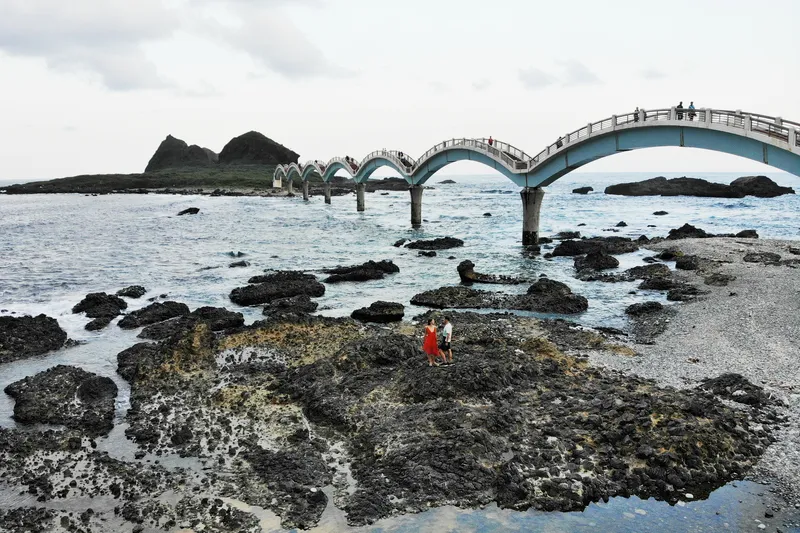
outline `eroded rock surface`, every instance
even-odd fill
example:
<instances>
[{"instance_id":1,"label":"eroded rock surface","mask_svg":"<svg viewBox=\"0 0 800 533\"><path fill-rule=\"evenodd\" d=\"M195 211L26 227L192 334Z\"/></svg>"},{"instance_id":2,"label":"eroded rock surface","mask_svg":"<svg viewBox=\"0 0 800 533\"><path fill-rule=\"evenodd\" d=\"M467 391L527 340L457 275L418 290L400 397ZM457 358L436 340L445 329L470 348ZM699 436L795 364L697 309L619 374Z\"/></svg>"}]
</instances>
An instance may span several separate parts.
<instances>
[{"instance_id":1,"label":"eroded rock surface","mask_svg":"<svg viewBox=\"0 0 800 533\"><path fill-rule=\"evenodd\" d=\"M132 329L164 321L175 317L189 314L189 307L182 303L173 301L167 301L165 302L155 302L141 309L132 312L123 317L118 324L121 329Z\"/></svg>"},{"instance_id":2,"label":"eroded rock surface","mask_svg":"<svg viewBox=\"0 0 800 533\"><path fill-rule=\"evenodd\" d=\"M235 303L246 306L265 304L275 300L301 295L312 297L319 297L325 294L325 286L316 279L314 275L296 271L278 271L273 273L253 277L248 280L249 286L235 288L230 294L230 299Z\"/></svg>"},{"instance_id":3,"label":"eroded rock surface","mask_svg":"<svg viewBox=\"0 0 800 533\"><path fill-rule=\"evenodd\" d=\"M463 240L451 237L442 237L429 240L418 240L405 245L405 248L423 250L440 250L461 247L465 244Z\"/></svg>"},{"instance_id":4,"label":"eroded rock surface","mask_svg":"<svg viewBox=\"0 0 800 533\"><path fill-rule=\"evenodd\" d=\"M404 316L404 305L395 302L377 301L366 307L353 311L351 317L362 322L387 323L401 321Z\"/></svg>"},{"instance_id":5,"label":"eroded rock surface","mask_svg":"<svg viewBox=\"0 0 800 533\"><path fill-rule=\"evenodd\" d=\"M457 266L457 270L462 283L469 285L475 283L498 284L518 284L526 282L524 280L510 276L478 273L474 271L475 264L469 260L464 260Z\"/></svg>"},{"instance_id":6,"label":"eroded rock surface","mask_svg":"<svg viewBox=\"0 0 800 533\"><path fill-rule=\"evenodd\" d=\"M18 317L6 316L0 316L0 364L32 356L39 355L61 348L67 340L67 334L59 325L56 319L41 314L35 317L27 316Z\"/></svg>"},{"instance_id":7,"label":"eroded rock surface","mask_svg":"<svg viewBox=\"0 0 800 533\"><path fill-rule=\"evenodd\" d=\"M332 268L323 270L324 273L331 275L323 281L326 283L335 283L349 281L364 281L382 279L388 274L399 272L399 268L392 261L382 260L377 262L371 260L360 265Z\"/></svg>"}]
</instances>

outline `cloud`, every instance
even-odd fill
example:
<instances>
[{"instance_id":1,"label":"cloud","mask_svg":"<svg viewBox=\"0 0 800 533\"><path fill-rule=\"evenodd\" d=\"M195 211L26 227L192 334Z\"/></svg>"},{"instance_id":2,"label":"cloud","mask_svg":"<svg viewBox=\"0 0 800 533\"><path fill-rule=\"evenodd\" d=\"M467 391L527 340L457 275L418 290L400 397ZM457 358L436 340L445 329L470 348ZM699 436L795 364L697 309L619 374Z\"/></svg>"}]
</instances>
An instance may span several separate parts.
<instances>
[{"instance_id":1,"label":"cloud","mask_svg":"<svg viewBox=\"0 0 800 533\"><path fill-rule=\"evenodd\" d=\"M473 88L478 91L483 91L487 89L491 86L492 82L489 79L483 78L472 83Z\"/></svg>"},{"instance_id":2,"label":"cloud","mask_svg":"<svg viewBox=\"0 0 800 533\"><path fill-rule=\"evenodd\" d=\"M649 80L654 80L661 79L666 77L665 73L656 69L650 68L646 68L640 72L640 76L644 79Z\"/></svg>"},{"instance_id":3,"label":"cloud","mask_svg":"<svg viewBox=\"0 0 800 533\"><path fill-rule=\"evenodd\" d=\"M177 26L178 18L174 11L167 9L157 0L139 0L135 3L122 0L55 2L48 0L3 0L3 14L0 18L0 49L17 56L43 58L49 67L62 71L87 71L97 74L106 86L114 90L125 90L162 87L166 85L159 75L154 64L147 59L141 47L141 43L168 38Z\"/></svg>"},{"instance_id":4,"label":"cloud","mask_svg":"<svg viewBox=\"0 0 800 533\"><path fill-rule=\"evenodd\" d=\"M519 79L528 89L539 89L551 85L556 81L553 76L540 69L534 67L530 67L519 71Z\"/></svg>"},{"instance_id":5,"label":"cloud","mask_svg":"<svg viewBox=\"0 0 800 533\"><path fill-rule=\"evenodd\" d=\"M562 67L564 72L562 80L562 84L565 86L584 85L600 83L600 79L582 63L576 60L561 60L557 63Z\"/></svg>"}]
</instances>

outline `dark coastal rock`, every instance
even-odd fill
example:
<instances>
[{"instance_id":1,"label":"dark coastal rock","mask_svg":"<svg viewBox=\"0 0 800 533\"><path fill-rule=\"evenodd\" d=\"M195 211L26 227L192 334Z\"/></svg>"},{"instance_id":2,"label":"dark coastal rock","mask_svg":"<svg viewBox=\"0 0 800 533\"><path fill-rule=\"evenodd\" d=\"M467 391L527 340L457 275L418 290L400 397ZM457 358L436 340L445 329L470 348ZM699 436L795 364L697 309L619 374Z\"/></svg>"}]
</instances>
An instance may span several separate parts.
<instances>
[{"instance_id":1,"label":"dark coastal rock","mask_svg":"<svg viewBox=\"0 0 800 533\"><path fill-rule=\"evenodd\" d=\"M675 260L679 257L684 255L683 252L676 248L668 248L658 253L655 257L660 260L669 261Z\"/></svg>"},{"instance_id":2,"label":"dark coastal rock","mask_svg":"<svg viewBox=\"0 0 800 533\"><path fill-rule=\"evenodd\" d=\"M468 287L458 286L460 287L444 287L416 294L410 301L412 305L415 305L439 309L452 308L485 308L497 307L496 303L502 300L502 296L497 293L486 291L473 289Z\"/></svg>"},{"instance_id":3,"label":"dark coastal rock","mask_svg":"<svg viewBox=\"0 0 800 533\"><path fill-rule=\"evenodd\" d=\"M56 319L41 314L35 317L27 316L16 317L8 316L0 316L0 364L32 356L39 355L62 348L67 340L67 334L59 325Z\"/></svg>"},{"instance_id":4,"label":"dark coastal rock","mask_svg":"<svg viewBox=\"0 0 800 533\"><path fill-rule=\"evenodd\" d=\"M595 270L600 270L611 269L619 267L619 261L614 257L601 250L597 250L589 253L584 256L577 256L574 261L574 266L576 270L590 269Z\"/></svg>"},{"instance_id":5,"label":"dark coastal rock","mask_svg":"<svg viewBox=\"0 0 800 533\"><path fill-rule=\"evenodd\" d=\"M627 253L636 251L640 248L635 242L628 238L612 236L614 237L596 237L588 239L574 240L564 240L553 250L552 256L572 256L583 255L595 252L602 252L612 255Z\"/></svg>"},{"instance_id":6,"label":"dark coastal rock","mask_svg":"<svg viewBox=\"0 0 800 533\"><path fill-rule=\"evenodd\" d=\"M745 196L739 192L732 189L729 185L710 182L702 179L684 177L669 179L662 177L657 177L639 182L623 183L606 187L605 193L610 194L630 196L677 196L681 195L703 197L739 198Z\"/></svg>"},{"instance_id":7,"label":"dark coastal rock","mask_svg":"<svg viewBox=\"0 0 800 533\"><path fill-rule=\"evenodd\" d=\"M164 302L155 302L141 309L132 312L123 317L118 324L121 329L133 329L155 323L170 319L175 317L189 314L189 308L185 304L173 301L168 301Z\"/></svg>"},{"instance_id":8,"label":"dark coastal rock","mask_svg":"<svg viewBox=\"0 0 800 533\"><path fill-rule=\"evenodd\" d=\"M548 278L541 278L529 288L526 295L510 298L512 305L508 308L513 309L533 311L542 313L573 314L580 313L588 309L588 301L585 297L572 293L571 289L565 284Z\"/></svg>"},{"instance_id":9,"label":"dark coastal rock","mask_svg":"<svg viewBox=\"0 0 800 533\"><path fill-rule=\"evenodd\" d=\"M419 251L417 256L424 257L435 257L437 256L437 252L435 251Z\"/></svg>"},{"instance_id":10,"label":"dark coastal rock","mask_svg":"<svg viewBox=\"0 0 800 533\"><path fill-rule=\"evenodd\" d=\"M795 194L795 191L790 187L783 187L778 185L768 177L762 175L760 176L748 176L735 179L730 185L732 189L738 192L743 196L754 196L764 198L771 198L787 194Z\"/></svg>"},{"instance_id":11,"label":"dark coastal rock","mask_svg":"<svg viewBox=\"0 0 800 533\"><path fill-rule=\"evenodd\" d=\"M580 239L581 235L579 231L561 231L553 236L553 239L558 240Z\"/></svg>"},{"instance_id":12,"label":"dark coastal rock","mask_svg":"<svg viewBox=\"0 0 800 533\"><path fill-rule=\"evenodd\" d=\"M640 235L636 240L637 243L641 245L645 245L650 243L650 239L645 235Z\"/></svg>"},{"instance_id":13,"label":"dark coastal rock","mask_svg":"<svg viewBox=\"0 0 800 533\"><path fill-rule=\"evenodd\" d=\"M737 278L734 276L715 272L704 278L704 284L712 286L726 286Z\"/></svg>"},{"instance_id":14,"label":"dark coastal rock","mask_svg":"<svg viewBox=\"0 0 800 533\"><path fill-rule=\"evenodd\" d=\"M587 194L595 189L592 189L594 188L589 186L585 186L583 187L576 188L572 190L572 193L577 194Z\"/></svg>"},{"instance_id":15,"label":"dark coastal rock","mask_svg":"<svg viewBox=\"0 0 800 533\"><path fill-rule=\"evenodd\" d=\"M387 323L401 321L404 315L404 306L400 303L381 301L376 301L369 306L353 311L351 317L362 322L383 323Z\"/></svg>"},{"instance_id":16,"label":"dark coastal rock","mask_svg":"<svg viewBox=\"0 0 800 533\"><path fill-rule=\"evenodd\" d=\"M479 283L494 284L519 284L525 281L511 276L478 273L474 271L474 263L468 259L458 264L457 269L461 282L465 284Z\"/></svg>"},{"instance_id":17,"label":"dark coastal rock","mask_svg":"<svg viewBox=\"0 0 800 533\"><path fill-rule=\"evenodd\" d=\"M198 320L188 315L182 315L170 319L145 326L137 336L143 339L160 340L178 337L182 336L192 329Z\"/></svg>"},{"instance_id":18,"label":"dark coastal rock","mask_svg":"<svg viewBox=\"0 0 800 533\"><path fill-rule=\"evenodd\" d=\"M116 316L120 314L123 310L127 308L127 303L120 297L103 293L90 293L80 302L72 308L72 313L79 313L84 312L88 318L103 319L91 322L91 329L87 323L86 329L91 330L101 329L107 325Z\"/></svg>"},{"instance_id":19,"label":"dark coastal rock","mask_svg":"<svg viewBox=\"0 0 800 533\"><path fill-rule=\"evenodd\" d=\"M766 265L776 265L780 263L781 257L779 254L770 252L752 252L745 255L743 259L745 262L754 263L762 263Z\"/></svg>"},{"instance_id":20,"label":"dark coastal rock","mask_svg":"<svg viewBox=\"0 0 800 533\"><path fill-rule=\"evenodd\" d=\"M85 431L91 435L107 433L113 426L114 406L118 388L111 378L101 377L76 367L59 365L33 376L25 378L7 386L4 391L15 399L14 418L17 422L29 424L34 423L63 425Z\"/></svg>"},{"instance_id":21,"label":"dark coastal rock","mask_svg":"<svg viewBox=\"0 0 800 533\"><path fill-rule=\"evenodd\" d=\"M219 154L218 161L222 164L260 164L271 165L297 163L299 158L298 154L258 132L250 131L229 141Z\"/></svg>"},{"instance_id":22,"label":"dark coastal rock","mask_svg":"<svg viewBox=\"0 0 800 533\"><path fill-rule=\"evenodd\" d=\"M244 325L244 318L241 313L230 311L224 308L212 307L201 307L190 313L177 316L148 325L139 333L138 337L148 339L159 340L178 337L193 329L199 323L205 323L211 331L222 331L240 327Z\"/></svg>"},{"instance_id":23,"label":"dark coastal rock","mask_svg":"<svg viewBox=\"0 0 800 533\"><path fill-rule=\"evenodd\" d=\"M229 264L228 267L231 268L239 268L246 267L250 266L250 263L244 260L239 261L235 262Z\"/></svg>"},{"instance_id":24,"label":"dark coastal rock","mask_svg":"<svg viewBox=\"0 0 800 533\"><path fill-rule=\"evenodd\" d=\"M382 279L388 274L399 272L399 268L392 261L384 260L377 262L371 260L360 265L324 269L323 272L333 274L324 280L325 283L335 283L349 281L364 281Z\"/></svg>"},{"instance_id":25,"label":"dark coastal rock","mask_svg":"<svg viewBox=\"0 0 800 533\"><path fill-rule=\"evenodd\" d=\"M200 209L195 207L191 207L180 211L177 215L177 216L181 216L189 214L190 215L194 215L199 213Z\"/></svg>"},{"instance_id":26,"label":"dark coastal rock","mask_svg":"<svg viewBox=\"0 0 800 533\"><path fill-rule=\"evenodd\" d=\"M438 183L441 184L456 184L456 181L455 181L451 179L446 179Z\"/></svg>"},{"instance_id":27,"label":"dark coastal rock","mask_svg":"<svg viewBox=\"0 0 800 533\"><path fill-rule=\"evenodd\" d=\"M633 267L625 271L625 274L629 276L632 279L642 279L646 280L659 277L667 277L671 275L671 271L668 266L662 263L654 263L650 264Z\"/></svg>"},{"instance_id":28,"label":"dark coastal rock","mask_svg":"<svg viewBox=\"0 0 800 533\"><path fill-rule=\"evenodd\" d=\"M619 221L615 226L616 227L626 227L629 225L623 221Z\"/></svg>"},{"instance_id":29,"label":"dark coastal rock","mask_svg":"<svg viewBox=\"0 0 800 533\"><path fill-rule=\"evenodd\" d=\"M244 318L242 313L238 312L230 311L224 308L205 306L192 311L188 316L194 318L207 324L212 331L219 331L241 327L244 323Z\"/></svg>"},{"instance_id":30,"label":"dark coastal rock","mask_svg":"<svg viewBox=\"0 0 800 533\"><path fill-rule=\"evenodd\" d=\"M747 229L749 230L743 230L739 232L735 235L735 237L740 238L751 238L758 239L759 237L757 231L752 229Z\"/></svg>"},{"instance_id":31,"label":"dark coastal rock","mask_svg":"<svg viewBox=\"0 0 800 533\"><path fill-rule=\"evenodd\" d=\"M141 342L121 352L117 355L117 372L127 381L131 383L163 363L165 358L164 347L159 344L148 342Z\"/></svg>"},{"instance_id":32,"label":"dark coastal rock","mask_svg":"<svg viewBox=\"0 0 800 533\"><path fill-rule=\"evenodd\" d=\"M139 285L133 285L117 291L116 295L122 297L126 297L134 299L137 299L143 296L147 291L143 286Z\"/></svg>"},{"instance_id":33,"label":"dark coastal rock","mask_svg":"<svg viewBox=\"0 0 800 533\"><path fill-rule=\"evenodd\" d=\"M398 240L392 245L395 247L400 247L409 242L409 240L405 238L402 238Z\"/></svg>"},{"instance_id":34,"label":"dark coastal rock","mask_svg":"<svg viewBox=\"0 0 800 533\"><path fill-rule=\"evenodd\" d=\"M113 317L109 316L95 318L84 326L87 331L98 331L103 329L108 326L113 319Z\"/></svg>"},{"instance_id":35,"label":"dark coastal rock","mask_svg":"<svg viewBox=\"0 0 800 533\"><path fill-rule=\"evenodd\" d=\"M781 402L774 398L761 387L753 384L740 374L734 373L726 373L714 378L706 378L698 388L712 392L714 394L735 402L755 406L759 406L779 404Z\"/></svg>"},{"instance_id":36,"label":"dark coastal rock","mask_svg":"<svg viewBox=\"0 0 800 533\"><path fill-rule=\"evenodd\" d=\"M245 306L265 304L278 299L301 295L306 295L312 297L319 297L325 294L325 286L312 275L296 271L280 271L273 273L254 277L249 280L250 285L233 289L229 298L236 304Z\"/></svg>"},{"instance_id":37,"label":"dark coastal rock","mask_svg":"<svg viewBox=\"0 0 800 533\"><path fill-rule=\"evenodd\" d=\"M693 301L699 296L707 293L691 285L685 284L670 289L667 294L667 300L672 301Z\"/></svg>"},{"instance_id":38,"label":"dark coastal rock","mask_svg":"<svg viewBox=\"0 0 800 533\"><path fill-rule=\"evenodd\" d=\"M296 296L276 299L268 303L263 310L263 315L268 316L287 314L303 314L312 313L316 311L318 307L318 303L311 300L309 295L301 294Z\"/></svg>"},{"instance_id":39,"label":"dark coastal rock","mask_svg":"<svg viewBox=\"0 0 800 533\"><path fill-rule=\"evenodd\" d=\"M412 242L406 245L406 248L422 250L441 250L461 247L465 244L463 240L451 237L443 237L429 240L420 240Z\"/></svg>"},{"instance_id":40,"label":"dark coastal rock","mask_svg":"<svg viewBox=\"0 0 800 533\"><path fill-rule=\"evenodd\" d=\"M698 270L701 266L701 258L695 255L684 255L676 258L676 263L675 268L682 270Z\"/></svg>"},{"instance_id":41,"label":"dark coastal rock","mask_svg":"<svg viewBox=\"0 0 800 533\"><path fill-rule=\"evenodd\" d=\"M656 216L661 216L668 215L669 213L665 211L661 210L657 211L652 214Z\"/></svg>"},{"instance_id":42,"label":"dark coastal rock","mask_svg":"<svg viewBox=\"0 0 800 533\"><path fill-rule=\"evenodd\" d=\"M713 235L706 232L687 223L677 229L670 230L667 239L670 240L675 240L689 238L704 238L713 237Z\"/></svg>"},{"instance_id":43,"label":"dark coastal rock","mask_svg":"<svg viewBox=\"0 0 800 533\"><path fill-rule=\"evenodd\" d=\"M152 172L169 168L193 167L198 166L208 166L216 163L216 154L211 150L194 145L189 146L187 143L170 135L168 135L158 148L146 166L145 172Z\"/></svg>"},{"instance_id":44,"label":"dark coastal rock","mask_svg":"<svg viewBox=\"0 0 800 533\"><path fill-rule=\"evenodd\" d=\"M487 212L482 215L485 217L492 217L492 214L488 212Z\"/></svg>"},{"instance_id":45,"label":"dark coastal rock","mask_svg":"<svg viewBox=\"0 0 800 533\"><path fill-rule=\"evenodd\" d=\"M647 302L637 303L629 306L625 309L625 313L631 316L639 316L659 312L663 310L663 306L661 303L653 301L649 301Z\"/></svg>"}]
</instances>

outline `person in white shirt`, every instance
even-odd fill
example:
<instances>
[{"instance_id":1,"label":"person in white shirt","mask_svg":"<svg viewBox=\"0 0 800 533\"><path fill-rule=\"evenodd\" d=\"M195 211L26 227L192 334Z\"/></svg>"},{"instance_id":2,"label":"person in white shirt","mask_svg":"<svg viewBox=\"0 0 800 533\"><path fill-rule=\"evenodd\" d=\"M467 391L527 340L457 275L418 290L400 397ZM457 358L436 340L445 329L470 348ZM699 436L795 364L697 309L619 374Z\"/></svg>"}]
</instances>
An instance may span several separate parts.
<instances>
[{"instance_id":1,"label":"person in white shirt","mask_svg":"<svg viewBox=\"0 0 800 533\"><path fill-rule=\"evenodd\" d=\"M444 363L449 364L453 364L453 355L451 346L452 336L452 325L448 317L444 316L444 325L442 329L443 333L443 339L439 346L439 355L443 360Z\"/></svg>"}]
</instances>

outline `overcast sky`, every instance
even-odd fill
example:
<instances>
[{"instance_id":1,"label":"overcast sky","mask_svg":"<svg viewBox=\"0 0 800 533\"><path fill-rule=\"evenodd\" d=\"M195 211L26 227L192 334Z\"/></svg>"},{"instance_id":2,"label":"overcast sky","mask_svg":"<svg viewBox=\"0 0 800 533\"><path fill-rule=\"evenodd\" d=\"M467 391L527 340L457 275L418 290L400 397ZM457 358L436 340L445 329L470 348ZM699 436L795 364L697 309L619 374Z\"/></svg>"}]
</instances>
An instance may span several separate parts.
<instances>
[{"instance_id":1,"label":"overcast sky","mask_svg":"<svg viewBox=\"0 0 800 533\"><path fill-rule=\"evenodd\" d=\"M696 106L746 110L800 120L798 33L800 2L794 0L672 0L668 2L613 0L486 0L0 0L0 179L49 178L88 173L140 172L167 133L218 152L230 138L254 129L301 153L301 161L347 154L359 158L378 148L399 149L416 156L444 138L494 136L535 154L558 136L596 120L640 106L655 109L693 100ZM582 168L587 171L765 171L769 167L732 156L688 149L662 148L615 155ZM488 172L475 163L462 163L447 171L474 174Z\"/></svg>"}]
</instances>

